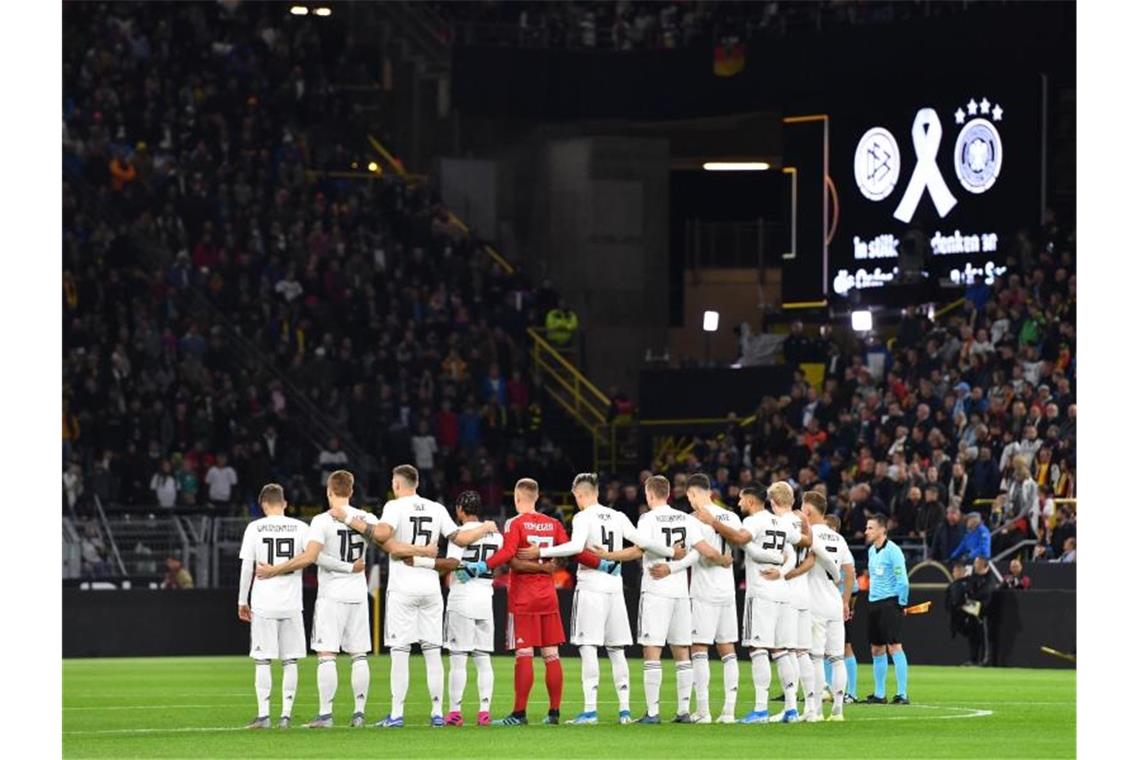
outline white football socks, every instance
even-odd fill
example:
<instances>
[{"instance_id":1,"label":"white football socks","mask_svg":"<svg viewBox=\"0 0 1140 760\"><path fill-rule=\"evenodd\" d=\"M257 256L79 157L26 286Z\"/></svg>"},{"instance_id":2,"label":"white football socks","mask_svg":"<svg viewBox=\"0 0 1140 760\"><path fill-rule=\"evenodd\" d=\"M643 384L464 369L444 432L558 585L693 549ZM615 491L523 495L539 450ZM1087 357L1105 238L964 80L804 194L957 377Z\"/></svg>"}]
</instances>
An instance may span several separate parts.
<instances>
[{"instance_id":1,"label":"white football socks","mask_svg":"<svg viewBox=\"0 0 1140 760\"><path fill-rule=\"evenodd\" d=\"M662 676L661 662L645 660L643 668L643 682L647 707L647 715L654 716L659 715L659 705Z\"/></svg>"},{"instance_id":2,"label":"white football socks","mask_svg":"<svg viewBox=\"0 0 1140 760\"><path fill-rule=\"evenodd\" d=\"M269 713L272 682L271 666L269 660L256 660L255 665L255 689L258 705L257 717L267 717Z\"/></svg>"},{"instance_id":3,"label":"white football socks","mask_svg":"<svg viewBox=\"0 0 1140 760\"><path fill-rule=\"evenodd\" d=\"M318 693L319 699L319 715L331 715L333 702L337 690L338 680L336 662L335 657L319 658L317 670Z\"/></svg>"},{"instance_id":4,"label":"white football socks","mask_svg":"<svg viewBox=\"0 0 1140 760\"><path fill-rule=\"evenodd\" d=\"M694 686L696 701L696 712L701 715L708 714L709 706L709 695L710 671L708 653L704 652L694 652L691 659L694 677Z\"/></svg>"},{"instance_id":5,"label":"white football socks","mask_svg":"<svg viewBox=\"0 0 1140 760\"><path fill-rule=\"evenodd\" d=\"M809 652L801 651L796 654L800 682L803 688L804 696L804 715L812 715L816 710L817 685L814 665Z\"/></svg>"},{"instance_id":6,"label":"white football socks","mask_svg":"<svg viewBox=\"0 0 1140 760\"><path fill-rule=\"evenodd\" d=\"M467 680L467 666L468 654L464 652L457 652L453 651L450 655L448 693L450 712L460 712L464 692Z\"/></svg>"},{"instance_id":7,"label":"white football socks","mask_svg":"<svg viewBox=\"0 0 1140 760\"><path fill-rule=\"evenodd\" d=\"M736 653L722 656L723 670L722 675L725 698L722 714L734 716L739 685L739 665Z\"/></svg>"},{"instance_id":8,"label":"white football socks","mask_svg":"<svg viewBox=\"0 0 1140 760\"><path fill-rule=\"evenodd\" d=\"M596 646L584 645L579 648L580 657L582 662L582 679L584 702L583 712L594 712L597 708L597 697L600 673Z\"/></svg>"},{"instance_id":9,"label":"white football socks","mask_svg":"<svg viewBox=\"0 0 1140 760\"><path fill-rule=\"evenodd\" d=\"M473 655L477 677L477 685L479 700L479 712L490 712L494 688L494 673L490 652L475 651Z\"/></svg>"},{"instance_id":10,"label":"white football socks","mask_svg":"<svg viewBox=\"0 0 1140 760\"><path fill-rule=\"evenodd\" d=\"M394 719L403 716L405 701L408 689L409 677L409 666L410 650L406 648L391 648L390 653L390 687L392 702L390 717Z\"/></svg>"},{"instance_id":11,"label":"white football socks","mask_svg":"<svg viewBox=\"0 0 1140 760\"><path fill-rule=\"evenodd\" d=\"M764 649L754 649L751 654L751 667L755 696L754 711L761 712L768 711L768 694L771 681L771 669L768 650Z\"/></svg>"},{"instance_id":12,"label":"white football socks","mask_svg":"<svg viewBox=\"0 0 1140 760\"><path fill-rule=\"evenodd\" d=\"M437 646L428 645L421 648L425 660L428 691L431 699L431 716L442 716L442 707L444 687L444 671L442 662L441 649Z\"/></svg>"},{"instance_id":13,"label":"white football socks","mask_svg":"<svg viewBox=\"0 0 1140 760\"><path fill-rule=\"evenodd\" d=\"M287 718L291 717L294 704L298 680L298 667L295 659L283 660L282 693L283 691L281 716Z\"/></svg>"},{"instance_id":14,"label":"white football socks","mask_svg":"<svg viewBox=\"0 0 1140 760\"><path fill-rule=\"evenodd\" d=\"M370 671L366 654L352 655L351 680L354 699L354 713L364 713L370 684Z\"/></svg>"},{"instance_id":15,"label":"white football socks","mask_svg":"<svg viewBox=\"0 0 1140 760\"><path fill-rule=\"evenodd\" d=\"M611 663L613 682L618 695L619 711L630 711L630 678L629 669L624 650L620 648L606 648Z\"/></svg>"},{"instance_id":16,"label":"white football socks","mask_svg":"<svg viewBox=\"0 0 1140 760\"><path fill-rule=\"evenodd\" d=\"M832 672L831 687L833 698L831 714L836 715L842 715L847 686L847 672L844 666L844 657L829 657L832 665Z\"/></svg>"},{"instance_id":17,"label":"white football socks","mask_svg":"<svg viewBox=\"0 0 1140 760\"><path fill-rule=\"evenodd\" d=\"M784 695L785 711L796 709L797 705L796 695L799 678L797 663L794 654L789 651L784 651L774 657L777 667L777 671Z\"/></svg>"},{"instance_id":18,"label":"white football socks","mask_svg":"<svg viewBox=\"0 0 1140 760\"><path fill-rule=\"evenodd\" d=\"M677 714L680 715L688 714L690 710L690 697L694 678L692 661L678 661L676 664L677 710Z\"/></svg>"}]
</instances>

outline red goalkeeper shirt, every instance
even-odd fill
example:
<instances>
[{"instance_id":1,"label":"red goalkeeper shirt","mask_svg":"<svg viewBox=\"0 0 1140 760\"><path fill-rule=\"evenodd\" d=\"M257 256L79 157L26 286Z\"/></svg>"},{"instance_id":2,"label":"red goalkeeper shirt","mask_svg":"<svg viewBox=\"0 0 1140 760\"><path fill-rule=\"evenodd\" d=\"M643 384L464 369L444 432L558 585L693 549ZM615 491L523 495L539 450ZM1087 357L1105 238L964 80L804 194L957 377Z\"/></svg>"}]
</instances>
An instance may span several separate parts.
<instances>
[{"instance_id":1,"label":"red goalkeeper shirt","mask_svg":"<svg viewBox=\"0 0 1140 760\"><path fill-rule=\"evenodd\" d=\"M513 558L520 547L528 545L553 546L568 542L569 538L561 522L548 516L538 513L519 514L508 521L503 547L487 560L488 567L492 569L507 563ZM508 595L508 608L511 613L546 614L558 612L559 608L557 596L552 576L546 573L521 573L512 571L509 576ZM585 550L573 559L592 568L598 568L600 558Z\"/></svg>"}]
</instances>

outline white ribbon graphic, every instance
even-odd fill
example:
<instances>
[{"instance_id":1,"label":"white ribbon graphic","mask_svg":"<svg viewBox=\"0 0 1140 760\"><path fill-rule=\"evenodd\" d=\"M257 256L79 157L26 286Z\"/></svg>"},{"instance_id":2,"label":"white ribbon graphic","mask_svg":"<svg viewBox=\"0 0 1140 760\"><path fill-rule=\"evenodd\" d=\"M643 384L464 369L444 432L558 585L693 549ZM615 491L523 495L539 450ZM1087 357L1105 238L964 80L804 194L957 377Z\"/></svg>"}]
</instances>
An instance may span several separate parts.
<instances>
[{"instance_id":1,"label":"white ribbon graphic","mask_svg":"<svg viewBox=\"0 0 1140 760\"><path fill-rule=\"evenodd\" d=\"M928 190L940 217L945 217L957 202L947 186L936 164L936 158L942 135L941 124L936 112L930 108L924 108L917 112L912 128L912 137L917 162L903 197L893 215L897 219L905 223L910 222L924 191Z\"/></svg>"}]
</instances>

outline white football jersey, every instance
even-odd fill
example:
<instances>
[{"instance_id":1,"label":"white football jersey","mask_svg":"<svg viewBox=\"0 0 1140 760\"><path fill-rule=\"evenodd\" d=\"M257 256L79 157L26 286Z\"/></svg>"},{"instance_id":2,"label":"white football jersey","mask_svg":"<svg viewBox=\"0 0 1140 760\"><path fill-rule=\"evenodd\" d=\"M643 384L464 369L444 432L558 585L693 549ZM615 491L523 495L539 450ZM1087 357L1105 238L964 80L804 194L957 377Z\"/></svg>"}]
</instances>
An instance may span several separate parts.
<instances>
[{"instance_id":1,"label":"white football jersey","mask_svg":"<svg viewBox=\"0 0 1140 760\"><path fill-rule=\"evenodd\" d=\"M778 602L789 602L790 583L782 578L775 580L765 579L760 572L769 569L779 569L785 562L786 531L775 515L765 510L760 510L742 520L742 526L752 537L753 553L759 553L759 557L755 558L746 550L745 555L746 596L758 597Z\"/></svg>"},{"instance_id":2,"label":"white football jersey","mask_svg":"<svg viewBox=\"0 0 1140 760\"><path fill-rule=\"evenodd\" d=\"M806 573L812 611L814 615L830 620L842 620L842 594L837 585L838 575L833 578L818 560L815 565ZM815 543L819 542L837 565L855 564L845 539L823 523L811 526Z\"/></svg>"},{"instance_id":3,"label":"white football jersey","mask_svg":"<svg viewBox=\"0 0 1140 760\"><path fill-rule=\"evenodd\" d=\"M449 539L460 529L443 505L418 495L412 495L391 500L385 504L379 521L394 528L393 540L420 546L435 546L442 537ZM389 590L408 595L440 595L441 591L438 572L433 568L407 566L403 561L389 556Z\"/></svg>"},{"instance_id":4,"label":"white football jersey","mask_svg":"<svg viewBox=\"0 0 1140 760\"><path fill-rule=\"evenodd\" d=\"M691 597L710 604L726 604L735 600L736 586L732 567L723 567L709 561L702 557L692 568L690 591ZM715 520L722 522L734 529L739 530L742 524L736 513L711 503L706 508L712 515ZM727 551L727 543L715 530L712 526L701 523L701 537L722 554Z\"/></svg>"},{"instance_id":5,"label":"white football jersey","mask_svg":"<svg viewBox=\"0 0 1140 760\"><path fill-rule=\"evenodd\" d=\"M305 543L316 542L322 544L321 553L340 561L351 563L364 556L366 548L366 539L347 525L337 522L327 511L314 517L309 527ZM364 573L346 573L318 567L318 598L348 603L361 603L367 601L368 595L367 583ZM358 516L370 524L377 524L377 518L373 514L348 506L346 522Z\"/></svg>"},{"instance_id":6,"label":"white football jersey","mask_svg":"<svg viewBox=\"0 0 1140 760\"><path fill-rule=\"evenodd\" d=\"M603 547L610 552L622 549L624 540L630 540L636 529L625 514L603 505L596 504L575 514L571 528L571 543L577 543L580 532L585 535L584 547L596 546ZM621 574L615 575L591 568L579 563L577 570L578 589L608 593L621 593L623 588Z\"/></svg>"},{"instance_id":7,"label":"white football jersey","mask_svg":"<svg viewBox=\"0 0 1140 760\"><path fill-rule=\"evenodd\" d=\"M703 524L690 514L684 513L667 505L651 509L640 517L637 528L645 540L662 540L667 545L671 546L679 542L688 550L692 549L693 545L704 539ZM654 579L649 572L651 567L666 560L646 552L642 559L642 573L641 592L660 596L682 598L689 598L687 573L677 572L660 579Z\"/></svg>"},{"instance_id":8,"label":"white football jersey","mask_svg":"<svg viewBox=\"0 0 1140 760\"><path fill-rule=\"evenodd\" d=\"M454 580L450 587L447 602L448 611L457 613L474 620L487 620L493 617L492 605L493 595L493 571L489 570L483 574L464 583ZM449 542L446 557L470 563L485 561L503 546L503 534L492 533L465 547Z\"/></svg>"},{"instance_id":9,"label":"white football jersey","mask_svg":"<svg viewBox=\"0 0 1140 760\"><path fill-rule=\"evenodd\" d=\"M802 538L802 518L790 511L782 515L775 515L776 519L780 522L786 535L786 541L795 547L799 547ZM810 603L806 582L806 575L801 575L788 582L790 589L790 597L789 602L797 609L809 609ZM797 549L797 565L806 558L807 549Z\"/></svg>"},{"instance_id":10,"label":"white football jersey","mask_svg":"<svg viewBox=\"0 0 1140 760\"><path fill-rule=\"evenodd\" d=\"M309 526L302 521L281 515L263 517L250 523L245 530L239 555L240 559L271 565L282 564L303 553ZM250 605L254 615L269 618L287 618L293 613L302 611L302 571L295 571L290 573L266 579L254 579L251 595Z\"/></svg>"}]
</instances>

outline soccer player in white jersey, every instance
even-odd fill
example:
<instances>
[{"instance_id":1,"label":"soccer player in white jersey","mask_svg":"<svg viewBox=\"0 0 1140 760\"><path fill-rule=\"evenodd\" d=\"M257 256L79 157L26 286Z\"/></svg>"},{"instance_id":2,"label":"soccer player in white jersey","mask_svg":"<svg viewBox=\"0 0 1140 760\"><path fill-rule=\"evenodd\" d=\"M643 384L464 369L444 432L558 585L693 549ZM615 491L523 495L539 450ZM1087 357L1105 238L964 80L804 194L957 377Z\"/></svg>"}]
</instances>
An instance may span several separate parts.
<instances>
[{"instance_id":1,"label":"soccer player in white jersey","mask_svg":"<svg viewBox=\"0 0 1140 760\"><path fill-rule=\"evenodd\" d=\"M723 664L724 705L716 723L734 723L739 680L739 666L736 653L738 634L735 578L732 567L702 560L694 564L690 588L693 624L692 657L697 708L692 718L694 723L710 723L709 698L710 671L708 650L714 643ZM704 473L694 473L686 481L686 496L698 518L703 514L703 539L723 554L728 552L727 543L716 528L717 524L735 531L741 529L741 521L737 513L712 503L709 478Z\"/></svg>"},{"instance_id":2,"label":"soccer player in white jersey","mask_svg":"<svg viewBox=\"0 0 1140 760\"><path fill-rule=\"evenodd\" d=\"M570 724L597 724L597 696L600 673L596 648L604 644L607 649L619 702L619 723L631 724L628 664L623 647L633 644L625 603L619 563L614 563L612 572L589 568L579 562L572 613L571 642L578 646L582 664L582 679L585 703L583 710ZM624 514L598 503L597 474L581 473L573 480L572 491L580 511L573 517L570 541L556 546L533 546L520 549L516 556L524 560L575 556L588 546L603 546L611 552L620 547L624 539L662 558L681 559L685 553L683 546L672 547L657 539L645 540Z\"/></svg>"},{"instance_id":3,"label":"soccer player in white jersey","mask_svg":"<svg viewBox=\"0 0 1140 760\"><path fill-rule=\"evenodd\" d=\"M318 715L307 725L311 728L328 728L333 726L332 707L338 684L336 657L341 650L352 658L351 681L354 697L353 727L362 727L370 680L367 653L372 649L369 628L367 583L362 573L342 573L327 567L327 559L354 563L364 557L365 543L340 524L341 519L351 519L363 525L376 525L377 517L348 505L353 491L354 479L350 471L338 470L330 474L326 487L329 510L314 517L309 527L304 553L280 566L258 565L258 579L295 571L318 561L318 592L313 615L311 648L318 653L317 677L319 704ZM436 548L415 547L392 540L390 528L385 530L383 549L400 558L417 554L434 557Z\"/></svg>"},{"instance_id":4,"label":"soccer player in white jersey","mask_svg":"<svg viewBox=\"0 0 1140 760\"><path fill-rule=\"evenodd\" d=\"M823 683L823 661L825 656L831 664L831 689L834 703L828 721L844 721L843 710L847 678L846 670L843 666L845 639L844 622L849 612L854 573L854 561L845 540L826 524L827 498L814 490L803 494L803 512L813 534L812 555L814 559L807 575L813 618L813 644L811 654L818 683ZM819 690L813 712L817 719L822 719L822 695ZM841 577L845 580L842 593L837 586L837 580Z\"/></svg>"},{"instance_id":5,"label":"soccer player in white jersey","mask_svg":"<svg viewBox=\"0 0 1140 760\"><path fill-rule=\"evenodd\" d=\"M792 620L780 612L788 606L789 590L785 577L795 566L795 554L775 516L764 509L762 494L759 488L749 486L741 490L740 507L746 517L738 529L722 522L713 522L707 509L698 509L697 514L699 519L713 526L717 533L729 543L743 547L745 556L746 597L742 626L742 643L750 650L751 666L755 697L754 707L740 722L746 724L768 723L768 693L771 680L771 661L775 661L785 688L785 715L789 721L795 717L795 686L794 667L790 655L778 644L781 638L780 625L789 626Z\"/></svg>"},{"instance_id":6,"label":"soccer player in white jersey","mask_svg":"<svg viewBox=\"0 0 1140 760\"><path fill-rule=\"evenodd\" d=\"M452 542L448 545L447 557L436 561L436 570L453 571L445 616L445 646L450 652L449 678L449 709L444 725L463 726L461 707L467 680L467 659L473 655L476 670L479 707L477 718L478 725L491 725L490 709L494 686L494 674L491 657L494 647L493 588L493 572L488 570L470 578L460 564L484 562L503 546L503 535L495 531L464 547ZM463 526L478 524L484 507L478 492L468 490L459 494L456 501L456 517Z\"/></svg>"},{"instance_id":7,"label":"soccer player in white jersey","mask_svg":"<svg viewBox=\"0 0 1140 760\"><path fill-rule=\"evenodd\" d=\"M644 539L660 537L668 544L681 544L689 550L681 561L665 562L645 555L644 551L635 546L611 553L597 547L591 548L600 558L621 561L641 558L643 562L638 627L638 643L642 645L644 654L643 679L647 705L646 715L636 722L647 724L660 724L659 706L662 677L660 657L666 641L670 644L675 662L678 706L674 723L692 723L689 708L693 677L690 649L692 642L692 616L686 570L702 558L724 567L732 567L732 554L720 554L704 536L704 526L692 516L670 507L667 502L671 489L668 479L654 474L645 481L645 493L649 511L641 515L637 527Z\"/></svg>"},{"instance_id":8,"label":"soccer player in white jersey","mask_svg":"<svg viewBox=\"0 0 1140 760\"><path fill-rule=\"evenodd\" d=\"M404 726L403 712L408 688L411 646L418 643L424 656L431 707L431 727L443 727L442 705L444 686L444 675L441 656L444 608L439 577L433 556L414 556L412 565L405 564L404 558L389 550L389 578L386 596L385 645L390 648L392 706L389 714L375 725L382 728L399 728ZM354 530L373 540L381 530L390 531L395 541L422 549L435 549L442 536L462 548L498 530L494 521L486 521L461 530L444 506L417 494L419 476L415 466L404 464L393 468L391 487L396 497L385 504L377 527L373 526L359 516L332 514Z\"/></svg>"},{"instance_id":9,"label":"soccer player in white jersey","mask_svg":"<svg viewBox=\"0 0 1140 760\"><path fill-rule=\"evenodd\" d=\"M305 657L306 643L302 613L302 577L300 572L254 582L255 565L259 562L271 565L288 561L302 554L309 526L303 522L283 515L287 505L281 485L273 483L264 486L259 493L259 504L265 516L250 523L245 531L239 556L241 562L238 617L251 624L250 656L255 660L255 689L258 705L257 716L246 728L270 728L269 707L272 684L270 661L278 657L282 662L282 709L279 726L286 729L290 725L297 685L297 660ZM330 569L346 573L363 571L363 559L355 564L323 557L318 560Z\"/></svg>"},{"instance_id":10,"label":"soccer player in white jersey","mask_svg":"<svg viewBox=\"0 0 1140 760\"><path fill-rule=\"evenodd\" d=\"M780 643L792 653L796 661L797 682L802 684L805 697L805 705L814 705L816 701L816 681L810 655L812 643L810 601L804 573L806 569L789 574L790 606L783 609L791 618L792 624L788 640ZM773 512L784 527L788 541L797 547L798 563L805 562L812 544L812 535L800 510L793 510L795 495L790 483L779 481L768 488L768 496ZM805 706L804 720L813 718L809 707ZM794 719L801 719L797 714Z\"/></svg>"}]
</instances>

